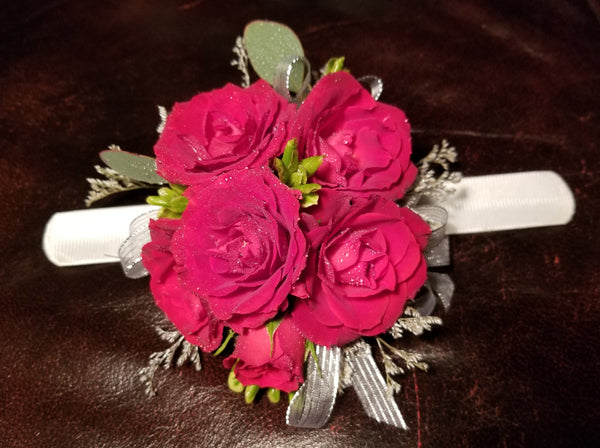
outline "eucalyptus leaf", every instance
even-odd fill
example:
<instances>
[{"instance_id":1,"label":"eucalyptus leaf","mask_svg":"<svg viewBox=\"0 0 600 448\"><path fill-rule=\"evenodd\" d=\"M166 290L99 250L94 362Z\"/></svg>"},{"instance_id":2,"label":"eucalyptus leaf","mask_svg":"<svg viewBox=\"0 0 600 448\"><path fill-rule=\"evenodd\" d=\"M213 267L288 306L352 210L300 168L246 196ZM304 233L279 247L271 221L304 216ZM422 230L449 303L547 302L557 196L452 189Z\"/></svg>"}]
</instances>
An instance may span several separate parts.
<instances>
[{"instance_id":1,"label":"eucalyptus leaf","mask_svg":"<svg viewBox=\"0 0 600 448\"><path fill-rule=\"evenodd\" d=\"M249 59L256 73L263 79L273 85L277 65L281 62L297 56L304 56L304 52L299 39L289 27L279 23L268 21L253 21L247 25L244 31L244 41L248 54ZM296 93L301 89L304 76L304 66L301 62L293 66L290 76L289 85L291 91Z\"/></svg>"},{"instance_id":2,"label":"eucalyptus leaf","mask_svg":"<svg viewBox=\"0 0 600 448\"><path fill-rule=\"evenodd\" d=\"M100 157L106 165L121 174L135 180L153 184L166 184L166 180L156 173L156 162L154 158L118 150L107 150L100 152Z\"/></svg>"}]
</instances>

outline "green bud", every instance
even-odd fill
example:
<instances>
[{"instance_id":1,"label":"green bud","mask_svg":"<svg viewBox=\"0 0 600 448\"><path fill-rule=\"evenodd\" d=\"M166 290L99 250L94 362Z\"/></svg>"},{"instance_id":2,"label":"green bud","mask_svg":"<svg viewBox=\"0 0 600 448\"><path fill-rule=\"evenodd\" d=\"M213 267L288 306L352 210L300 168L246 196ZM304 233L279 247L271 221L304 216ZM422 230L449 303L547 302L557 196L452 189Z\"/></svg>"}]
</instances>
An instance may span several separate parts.
<instances>
[{"instance_id":1,"label":"green bud","mask_svg":"<svg viewBox=\"0 0 600 448\"><path fill-rule=\"evenodd\" d=\"M242 393L243 392L245 387L244 386L240 381L238 381L233 370L234 369L232 369L229 374L228 379L228 387L234 392L238 393Z\"/></svg>"},{"instance_id":2,"label":"green bud","mask_svg":"<svg viewBox=\"0 0 600 448\"><path fill-rule=\"evenodd\" d=\"M260 389L261 388L257 385L251 385L246 387L244 392L245 398L246 403L249 404L253 402L256 396Z\"/></svg>"},{"instance_id":3,"label":"green bud","mask_svg":"<svg viewBox=\"0 0 600 448\"><path fill-rule=\"evenodd\" d=\"M267 392L267 396L269 400L273 403L278 403L280 400L280 390L278 389L273 388L269 388Z\"/></svg>"}]
</instances>

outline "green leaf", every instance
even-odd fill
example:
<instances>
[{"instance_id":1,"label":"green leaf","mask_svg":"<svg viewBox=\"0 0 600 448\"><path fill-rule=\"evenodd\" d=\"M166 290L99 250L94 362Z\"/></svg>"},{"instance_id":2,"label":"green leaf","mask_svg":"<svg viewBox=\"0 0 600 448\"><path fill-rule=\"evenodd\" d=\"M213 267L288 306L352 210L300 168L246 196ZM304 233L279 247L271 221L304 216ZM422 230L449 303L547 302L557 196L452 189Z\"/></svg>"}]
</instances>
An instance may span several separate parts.
<instances>
[{"instance_id":1,"label":"green leaf","mask_svg":"<svg viewBox=\"0 0 600 448\"><path fill-rule=\"evenodd\" d=\"M132 179L153 184L164 184L168 182L156 173L156 162L154 158L118 150L106 150L99 153L100 157L106 165L123 175Z\"/></svg>"},{"instance_id":2,"label":"green leaf","mask_svg":"<svg viewBox=\"0 0 600 448\"><path fill-rule=\"evenodd\" d=\"M301 203L301 207L303 208L307 208L318 204L319 196L317 193L311 193L307 194L303 194L303 197Z\"/></svg>"},{"instance_id":3,"label":"green leaf","mask_svg":"<svg viewBox=\"0 0 600 448\"><path fill-rule=\"evenodd\" d=\"M225 339L219 347L214 353L215 354L212 355L217 356L224 351L228 344L231 339L235 336L235 332L234 331L230 329L228 334Z\"/></svg>"},{"instance_id":4,"label":"green leaf","mask_svg":"<svg viewBox=\"0 0 600 448\"><path fill-rule=\"evenodd\" d=\"M329 59L325 66L324 71L324 75L325 75L343 70L344 65L345 57L341 56L343 57L333 57Z\"/></svg>"},{"instance_id":5,"label":"green leaf","mask_svg":"<svg viewBox=\"0 0 600 448\"><path fill-rule=\"evenodd\" d=\"M295 168L292 166L298 162L297 139L295 138L288 141L285 148L281 159L285 166L295 172Z\"/></svg>"},{"instance_id":6,"label":"green leaf","mask_svg":"<svg viewBox=\"0 0 600 448\"><path fill-rule=\"evenodd\" d=\"M146 198L146 202L151 205L156 205L161 207L159 214L159 218L163 218L180 219L188 204L188 199L182 195L186 188L185 186L173 184L168 187L163 187L157 190L158 195L153 196L149 196Z\"/></svg>"},{"instance_id":7,"label":"green leaf","mask_svg":"<svg viewBox=\"0 0 600 448\"><path fill-rule=\"evenodd\" d=\"M244 41L251 64L258 75L272 85L274 81L276 67L281 62L297 56L305 56L300 41L294 32L288 27L279 23L268 21L253 21L247 25L244 31ZM297 93L301 88L304 75L304 67L302 63L294 65L290 77L290 90Z\"/></svg>"},{"instance_id":8,"label":"green leaf","mask_svg":"<svg viewBox=\"0 0 600 448\"><path fill-rule=\"evenodd\" d=\"M293 172L290 177L290 186L293 188L298 188L306 183L307 179L306 173L301 171L302 170L298 170L294 172Z\"/></svg>"},{"instance_id":9,"label":"green leaf","mask_svg":"<svg viewBox=\"0 0 600 448\"><path fill-rule=\"evenodd\" d=\"M305 168L308 177L314 175L317 170L321 165L323 161L324 156L320 155L318 156L314 156L306 158L301 160L300 164Z\"/></svg>"},{"instance_id":10,"label":"green leaf","mask_svg":"<svg viewBox=\"0 0 600 448\"><path fill-rule=\"evenodd\" d=\"M307 195L311 193L313 193L321 189L321 185L319 184L313 183L310 183L306 184L300 185L296 187L303 195Z\"/></svg>"},{"instance_id":11,"label":"green leaf","mask_svg":"<svg viewBox=\"0 0 600 448\"><path fill-rule=\"evenodd\" d=\"M285 166L284 162L280 159L276 157L273 161L274 168L275 168L278 174L279 179L285 184L287 185L289 180L289 172Z\"/></svg>"}]
</instances>

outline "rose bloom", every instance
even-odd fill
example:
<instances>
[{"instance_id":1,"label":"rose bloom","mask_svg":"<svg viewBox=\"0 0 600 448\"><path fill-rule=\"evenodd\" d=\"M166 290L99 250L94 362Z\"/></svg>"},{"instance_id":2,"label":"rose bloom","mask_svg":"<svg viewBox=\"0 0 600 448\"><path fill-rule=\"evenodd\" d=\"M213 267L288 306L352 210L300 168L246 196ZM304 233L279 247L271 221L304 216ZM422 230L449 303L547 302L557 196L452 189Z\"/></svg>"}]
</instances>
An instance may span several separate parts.
<instances>
[{"instance_id":1,"label":"rose bloom","mask_svg":"<svg viewBox=\"0 0 600 448\"><path fill-rule=\"evenodd\" d=\"M282 153L287 139L287 123L293 112L294 106L288 104L282 96L276 93L268 83L261 80L247 88L243 88L230 84L220 89L197 94L190 101L176 104L167 119L165 127L154 149L157 161L157 172L170 182L188 185L196 184L216 174L235 169L268 166L270 159Z\"/></svg>"},{"instance_id":2,"label":"rose bloom","mask_svg":"<svg viewBox=\"0 0 600 448\"><path fill-rule=\"evenodd\" d=\"M142 256L144 265L151 275L150 288L157 304L189 342L198 346L204 351L209 352L218 348L221 342L223 334L223 325L208 311L199 297L182 286L177 277L176 265L171 248L173 234L180 227L180 220L170 219L161 219L150 222L149 226L152 240L143 247Z\"/></svg>"},{"instance_id":3,"label":"rose bloom","mask_svg":"<svg viewBox=\"0 0 600 448\"><path fill-rule=\"evenodd\" d=\"M257 385L264 388L269 387L278 389L285 392L296 391L303 380L303 369L305 345L305 340L295 327L288 314L282 321L273 334L273 344L265 327L244 330L238 337L234 351L223 363L226 368L230 369L235 365L234 372L237 379L244 385Z\"/></svg>"},{"instance_id":4,"label":"rose bloom","mask_svg":"<svg viewBox=\"0 0 600 448\"><path fill-rule=\"evenodd\" d=\"M312 215L304 215L304 220L308 228L307 237L310 246L309 257L303 283L295 287L294 294L302 298L295 300L292 316L297 327L308 339L317 344L329 346L334 345L341 346L361 336L373 336L388 330L401 315L406 302L414 297L426 279L426 262L422 253L427 244L430 228L417 214L390 201L379 197L368 199L363 197L353 198L345 194L331 191L321 191L319 205Z\"/></svg>"},{"instance_id":5,"label":"rose bloom","mask_svg":"<svg viewBox=\"0 0 600 448\"><path fill-rule=\"evenodd\" d=\"M257 328L288 306L287 296L293 284L299 277L306 263L306 240L298 225L299 217L299 203L296 192L285 186L269 169L249 169L234 171L221 175L205 185L192 186L184 192L190 201L181 218L182 224L173 239L173 250L181 283L189 290L203 298L214 315L239 334L245 328Z\"/></svg>"},{"instance_id":6,"label":"rose bloom","mask_svg":"<svg viewBox=\"0 0 600 448\"><path fill-rule=\"evenodd\" d=\"M416 166L410 161L411 149L410 128L404 113L396 107L375 101L370 94L348 72L336 72L322 78L315 86L298 111L291 133L293 137L297 137L300 159L323 154L324 160L311 181L321 184L325 188L334 188L360 195L377 194L390 199L399 199L413 182L417 172Z\"/></svg>"}]
</instances>

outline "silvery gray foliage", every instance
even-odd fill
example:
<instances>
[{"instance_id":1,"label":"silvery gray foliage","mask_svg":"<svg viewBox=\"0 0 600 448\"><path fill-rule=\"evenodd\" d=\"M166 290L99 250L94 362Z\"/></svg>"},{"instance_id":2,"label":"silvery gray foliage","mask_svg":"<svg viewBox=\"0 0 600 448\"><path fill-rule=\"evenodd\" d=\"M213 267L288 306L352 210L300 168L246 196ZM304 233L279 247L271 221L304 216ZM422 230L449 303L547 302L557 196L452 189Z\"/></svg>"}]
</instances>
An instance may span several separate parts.
<instances>
[{"instance_id":1,"label":"silvery gray foliage","mask_svg":"<svg viewBox=\"0 0 600 448\"><path fill-rule=\"evenodd\" d=\"M198 347L186 341L183 335L176 330L172 331L167 331L157 326L156 331L161 339L172 344L166 350L159 352L155 352L150 355L148 366L143 368L139 371L140 381L145 385L145 392L148 396L152 396L156 395L156 389L154 386L154 375L159 368L168 369L175 366L180 368L185 362L190 362L194 367L196 371L201 370L201 366L200 351Z\"/></svg>"},{"instance_id":2,"label":"silvery gray foliage","mask_svg":"<svg viewBox=\"0 0 600 448\"><path fill-rule=\"evenodd\" d=\"M233 47L233 51L237 58L232 60L231 63L232 66L236 66L242 73L242 81L241 86L245 88L250 85L250 78L248 68L248 61L249 63L248 55L243 38L241 36L237 36L235 46Z\"/></svg>"},{"instance_id":3,"label":"silvery gray foliage","mask_svg":"<svg viewBox=\"0 0 600 448\"><path fill-rule=\"evenodd\" d=\"M393 375L404 374L406 370L421 369L419 370L427 371L429 367L420 354L397 348L378 337L376 339L378 347L382 356L384 368L386 375L386 382L391 392L396 393L400 391L401 387L399 383L393 379ZM404 313L390 329L388 332L395 340L402 337L405 330L417 336L422 335L424 331L430 331L434 325L442 325L442 321L439 317L433 316L422 316L413 308L407 307Z\"/></svg>"},{"instance_id":4,"label":"silvery gray foliage","mask_svg":"<svg viewBox=\"0 0 600 448\"><path fill-rule=\"evenodd\" d=\"M429 197L438 201L442 201L450 194L454 193L455 189L454 184L458 183L462 178L462 173L451 170L451 164L457 161L458 155L455 147L451 146L448 141L444 139L440 145L434 145L431 151L417 164L418 170L417 179L410 190L406 193L405 198L406 205L410 207L415 206L423 197Z\"/></svg>"}]
</instances>

